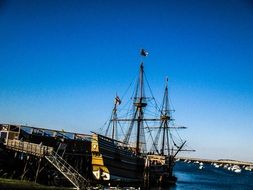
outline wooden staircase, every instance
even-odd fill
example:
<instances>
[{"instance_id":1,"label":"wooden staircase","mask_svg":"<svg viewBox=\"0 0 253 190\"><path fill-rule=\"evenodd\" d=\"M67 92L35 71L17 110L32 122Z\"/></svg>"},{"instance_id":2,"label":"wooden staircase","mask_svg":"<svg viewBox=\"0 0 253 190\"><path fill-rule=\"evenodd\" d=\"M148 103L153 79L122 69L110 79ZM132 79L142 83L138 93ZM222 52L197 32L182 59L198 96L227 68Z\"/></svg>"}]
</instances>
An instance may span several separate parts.
<instances>
[{"instance_id":1,"label":"wooden staircase","mask_svg":"<svg viewBox=\"0 0 253 190\"><path fill-rule=\"evenodd\" d=\"M50 155L46 155L45 158L59 171L78 189L88 189L90 188L89 181L86 179L81 175L69 164L60 156L55 152L53 150L52 153Z\"/></svg>"}]
</instances>

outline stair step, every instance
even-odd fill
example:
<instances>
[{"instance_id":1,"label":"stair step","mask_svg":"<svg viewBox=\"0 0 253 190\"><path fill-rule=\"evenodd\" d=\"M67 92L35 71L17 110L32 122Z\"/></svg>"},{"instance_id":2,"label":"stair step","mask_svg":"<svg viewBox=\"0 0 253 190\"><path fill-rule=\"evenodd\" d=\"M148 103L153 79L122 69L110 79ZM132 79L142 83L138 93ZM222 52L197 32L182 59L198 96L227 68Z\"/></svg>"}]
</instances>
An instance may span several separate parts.
<instances>
[{"instance_id":1,"label":"stair step","mask_svg":"<svg viewBox=\"0 0 253 190\"><path fill-rule=\"evenodd\" d=\"M61 157L54 152L52 152L52 154L48 156L46 156L46 159L60 171L77 189L85 188L86 190L89 186L88 180L86 179L82 176L69 164Z\"/></svg>"}]
</instances>

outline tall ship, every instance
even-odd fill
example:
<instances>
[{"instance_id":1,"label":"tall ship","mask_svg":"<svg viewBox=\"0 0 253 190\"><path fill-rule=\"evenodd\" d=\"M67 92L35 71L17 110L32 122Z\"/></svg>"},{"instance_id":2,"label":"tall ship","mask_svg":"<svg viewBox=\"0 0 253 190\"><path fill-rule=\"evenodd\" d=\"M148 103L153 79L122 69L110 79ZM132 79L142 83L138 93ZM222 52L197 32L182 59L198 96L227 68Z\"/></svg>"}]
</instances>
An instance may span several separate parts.
<instances>
[{"instance_id":1,"label":"tall ship","mask_svg":"<svg viewBox=\"0 0 253 190\"><path fill-rule=\"evenodd\" d=\"M121 98L117 94L115 98L111 116L103 129L96 133L93 133L91 143L92 165L92 172L95 179L107 184L116 183L134 183L143 185L152 183L161 185L176 182L176 178L173 174L173 168L176 156L183 148L186 142L179 137L176 141L171 131L186 128L176 126L173 118L169 102L168 87L168 79L166 79L165 89L162 102L160 105L154 96L146 77L144 70L144 60L148 53L142 48L140 52L142 60L140 64L138 77L133 86L131 83L128 89ZM124 103L124 97L130 94L130 99ZM128 91L132 85L134 89L132 93Z\"/></svg>"},{"instance_id":2,"label":"tall ship","mask_svg":"<svg viewBox=\"0 0 253 190\"><path fill-rule=\"evenodd\" d=\"M173 169L176 155L185 148L185 143L178 134L177 130L185 127L176 126L172 115L173 110L169 100L169 96L168 79L166 79L164 91L160 105L154 96L144 71L144 60L147 55L146 51L141 49L141 61L137 78L127 89L121 97L116 94L112 111L109 120L99 132L94 132L91 134L84 134L69 132L62 130L48 129L28 126L24 125L0 124L0 174L3 173L6 177L33 181L48 185L62 186L73 186L77 189L91 189L98 184L117 186L119 185L149 188L150 184L156 185L165 185L177 182L176 178L173 174ZM134 90L130 90L132 86Z\"/></svg>"}]
</instances>

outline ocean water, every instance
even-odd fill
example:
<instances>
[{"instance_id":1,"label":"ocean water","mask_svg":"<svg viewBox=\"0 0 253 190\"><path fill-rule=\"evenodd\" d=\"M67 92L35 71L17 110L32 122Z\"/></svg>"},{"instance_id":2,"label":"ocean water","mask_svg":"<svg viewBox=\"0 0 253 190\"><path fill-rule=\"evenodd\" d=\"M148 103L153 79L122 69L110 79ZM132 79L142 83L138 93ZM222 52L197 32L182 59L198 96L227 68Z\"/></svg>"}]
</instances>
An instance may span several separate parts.
<instances>
[{"instance_id":1,"label":"ocean water","mask_svg":"<svg viewBox=\"0 0 253 190\"><path fill-rule=\"evenodd\" d=\"M170 190L253 190L253 171L246 171L242 169L241 173L236 173L223 168L224 167L216 168L210 164L204 164L204 167L201 171L199 168L199 164L181 162L177 162L174 169L176 177L178 178L177 184L171 187L163 188L155 188L153 189Z\"/></svg>"}]
</instances>

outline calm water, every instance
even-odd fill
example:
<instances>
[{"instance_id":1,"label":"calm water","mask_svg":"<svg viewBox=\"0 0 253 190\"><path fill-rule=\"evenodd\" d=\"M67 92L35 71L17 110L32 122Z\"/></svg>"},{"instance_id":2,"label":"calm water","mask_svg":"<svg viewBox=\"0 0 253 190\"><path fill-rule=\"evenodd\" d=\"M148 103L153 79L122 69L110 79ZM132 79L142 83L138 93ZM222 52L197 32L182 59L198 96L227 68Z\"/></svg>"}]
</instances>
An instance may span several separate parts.
<instances>
[{"instance_id":1,"label":"calm water","mask_svg":"<svg viewBox=\"0 0 253 190\"><path fill-rule=\"evenodd\" d=\"M175 186L168 188L164 188L167 190L253 190L253 171L246 171L242 169L242 173L237 173L221 168L216 168L209 164L204 164L204 167L201 171L198 164L191 163L177 162L175 169L175 174L178 178L177 184Z\"/></svg>"}]
</instances>

